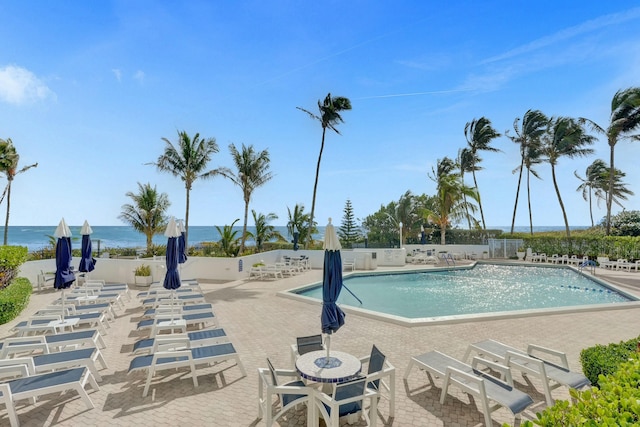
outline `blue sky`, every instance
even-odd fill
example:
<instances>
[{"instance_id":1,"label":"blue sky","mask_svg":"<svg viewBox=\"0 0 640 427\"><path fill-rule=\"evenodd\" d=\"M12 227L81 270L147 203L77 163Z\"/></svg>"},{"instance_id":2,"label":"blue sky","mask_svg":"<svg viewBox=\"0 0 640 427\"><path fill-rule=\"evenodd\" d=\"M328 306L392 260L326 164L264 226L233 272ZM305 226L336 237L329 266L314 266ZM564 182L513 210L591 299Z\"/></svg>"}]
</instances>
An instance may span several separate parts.
<instances>
[{"instance_id":1,"label":"blue sky","mask_svg":"<svg viewBox=\"0 0 640 427\"><path fill-rule=\"evenodd\" d=\"M594 2L541 1L516 4L509 1L466 2L386 1L237 1L90 1L26 1L0 1L0 138L11 138L20 153L22 166L38 162L39 166L17 177L12 187L10 225L54 225L64 216L68 224L123 225L118 218L127 191L137 191L137 182L151 183L170 196L172 216L184 218L185 192L181 181L146 165L163 152L162 136L176 142L178 129L216 139L220 147L209 166L233 166L228 149L230 143L269 150L274 179L254 192L251 209L280 216L274 225L285 225L288 209L301 202L309 211L322 128L296 107L317 111L317 102L329 93L350 98L354 109L343 113L342 135L328 133L321 168L316 207L317 222L323 226L331 216L339 224L347 198L351 200L356 218L364 218L408 191L433 194L435 187L428 175L438 158L455 156L465 144L464 125L484 115L501 134L529 109L541 109L545 114L590 118L604 127L608 124L611 100L616 90L640 85L640 6L626 1ZM500 153L486 153L477 178L488 225L510 225L517 181L512 171L519 163L518 146L504 136L493 143ZM226 225L243 216L241 190L221 177L207 181L197 181L191 194L190 225ZM587 203L582 198L574 172L584 175L585 168L598 157L609 162L609 147L601 137L591 158L559 160L558 181L571 225L590 225ZM548 164L537 167L542 179L532 181L533 225L564 225ZM616 146L616 167L624 171L630 188L640 195L639 145L623 141ZM516 225L529 225L525 199L521 197ZM637 195L625 204L626 209L640 209ZM597 221L605 215L604 203L594 209Z\"/></svg>"}]
</instances>

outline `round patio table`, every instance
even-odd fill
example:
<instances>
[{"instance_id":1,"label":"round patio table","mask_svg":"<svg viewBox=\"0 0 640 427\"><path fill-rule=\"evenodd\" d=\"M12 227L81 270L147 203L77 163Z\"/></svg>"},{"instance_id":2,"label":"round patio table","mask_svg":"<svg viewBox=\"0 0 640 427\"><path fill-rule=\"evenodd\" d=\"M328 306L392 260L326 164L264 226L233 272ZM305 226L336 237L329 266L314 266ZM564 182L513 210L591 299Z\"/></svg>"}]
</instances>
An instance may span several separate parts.
<instances>
[{"instance_id":1,"label":"round patio table","mask_svg":"<svg viewBox=\"0 0 640 427\"><path fill-rule=\"evenodd\" d=\"M311 381L322 383L341 383L352 379L358 376L361 371L362 367L361 361L356 357L347 353L339 351L331 350L328 360L326 350L319 350L303 354L296 361L296 369L300 373L301 377Z\"/></svg>"}]
</instances>

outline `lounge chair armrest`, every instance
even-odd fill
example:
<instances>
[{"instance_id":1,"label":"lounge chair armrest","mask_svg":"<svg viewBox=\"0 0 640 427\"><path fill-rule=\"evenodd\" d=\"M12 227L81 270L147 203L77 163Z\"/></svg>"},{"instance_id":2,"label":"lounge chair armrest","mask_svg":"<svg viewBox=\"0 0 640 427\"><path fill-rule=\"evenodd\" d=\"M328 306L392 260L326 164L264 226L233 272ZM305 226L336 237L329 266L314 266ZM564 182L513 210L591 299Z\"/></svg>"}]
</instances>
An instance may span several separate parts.
<instances>
[{"instance_id":1,"label":"lounge chair armrest","mask_svg":"<svg viewBox=\"0 0 640 427\"><path fill-rule=\"evenodd\" d=\"M544 378L546 378L546 373L545 362L541 359L535 358L518 352L508 351L507 350L505 358L505 364L510 367L513 366L524 372L534 375L540 375Z\"/></svg>"},{"instance_id":2,"label":"lounge chair armrest","mask_svg":"<svg viewBox=\"0 0 640 427\"><path fill-rule=\"evenodd\" d=\"M567 369L569 369L568 361L567 358L566 353L556 350L534 344L529 344L527 349L527 353L531 356L536 357L531 354L535 351L537 351L551 355L557 357L561 360L562 366Z\"/></svg>"},{"instance_id":3,"label":"lounge chair armrest","mask_svg":"<svg viewBox=\"0 0 640 427\"><path fill-rule=\"evenodd\" d=\"M472 360L472 366L474 369L478 369L478 365L483 365L493 370L501 373L501 378L505 381L511 386L513 386L513 380L511 375L511 371L509 367L499 363L475 356Z\"/></svg>"},{"instance_id":4,"label":"lounge chair armrest","mask_svg":"<svg viewBox=\"0 0 640 427\"><path fill-rule=\"evenodd\" d=\"M444 382L442 388L440 403L443 404L448 390L448 386L451 382L455 384L464 391L474 396L486 395L484 387L484 380L480 377L460 370L454 367L449 366L446 368ZM476 388L472 387L472 384L477 384Z\"/></svg>"},{"instance_id":5,"label":"lounge chair armrest","mask_svg":"<svg viewBox=\"0 0 640 427\"><path fill-rule=\"evenodd\" d=\"M6 376L4 374L8 374L17 375L21 377L25 377L29 376L29 367L25 364L14 364L12 365L0 366L0 377Z\"/></svg>"}]
</instances>

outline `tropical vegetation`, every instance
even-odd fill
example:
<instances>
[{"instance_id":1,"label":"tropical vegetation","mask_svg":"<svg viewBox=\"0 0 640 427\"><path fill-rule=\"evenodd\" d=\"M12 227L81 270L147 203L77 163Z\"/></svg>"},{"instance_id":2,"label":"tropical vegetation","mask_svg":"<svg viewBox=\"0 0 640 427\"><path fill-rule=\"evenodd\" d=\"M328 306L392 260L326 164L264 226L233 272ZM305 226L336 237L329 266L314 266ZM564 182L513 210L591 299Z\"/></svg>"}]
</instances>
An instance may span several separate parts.
<instances>
[{"instance_id":1,"label":"tropical vegetation","mask_svg":"<svg viewBox=\"0 0 640 427\"><path fill-rule=\"evenodd\" d=\"M8 236L8 231L10 212L11 188L12 183L16 176L30 169L38 166L38 163L31 164L20 169L18 167L20 157L15 148L11 139L7 138L6 140L0 139L0 173L6 177L7 183L0 199L0 204L6 198L7 201L6 212L4 227L4 235L3 244L7 246Z\"/></svg>"},{"instance_id":2,"label":"tropical vegetation","mask_svg":"<svg viewBox=\"0 0 640 427\"><path fill-rule=\"evenodd\" d=\"M321 161L325 143L326 130L329 129L341 135L336 126L340 123L344 122L340 114L342 111L351 110L351 103L348 98L339 96L333 97L328 93L323 102L318 101L319 116L301 107L296 107L300 110L308 114L312 119L317 120L321 123L322 131L322 137L320 150L317 163L313 192L311 212L309 213L307 240L302 240L307 248L310 243L310 239L312 234L311 230L314 228L314 215L317 190Z\"/></svg>"},{"instance_id":3,"label":"tropical vegetation","mask_svg":"<svg viewBox=\"0 0 640 427\"><path fill-rule=\"evenodd\" d=\"M209 179L220 174L220 169L211 169L207 170L207 166L213 154L219 151L215 138L201 138L198 132L192 138L184 131L178 131L178 142L174 145L168 138L161 138L165 143L165 150L152 165L156 166L158 171L169 173L176 177L180 178L184 183L186 194L185 223L185 243L188 248L188 238L190 195L194 182L198 179Z\"/></svg>"},{"instance_id":4,"label":"tropical vegetation","mask_svg":"<svg viewBox=\"0 0 640 427\"><path fill-rule=\"evenodd\" d=\"M268 150L263 150L257 153L252 145L246 146L242 143L242 148L239 152L234 144L229 144L229 150L237 170L237 174L226 168L220 168L219 173L230 180L242 190L244 203L245 203L243 229L240 242L239 252L244 254L245 246L245 242L247 238L247 228L249 205L253 191L257 188L262 186L272 179L273 175L269 170L270 166L270 159Z\"/></svg>"},{"instance_id":5,"label":"tropical vegetation","mask_svg":"<svg viewBox=\"0 0 640 427\"><path fill-rule=\"evenodd\" d=\"M337 231L341 244L343 248L350 248L354 246L352 245L361 239L361 233L355 217L352 204L350 199L347 199L343 212L343 216L341 224L338 228Z\"/></svg>"},{"instance_id":6,"label":"tropical vegetation","mask_svg":"<svg viewBox=\"0 0 640 427\"><path fill-rule=\"evenodd\" d=\"M147 254L151 255L153 246L152 240L154 235L160 234L164 233L168 223L167 210L170 204L167 194L158 192L157 188L149 183L145 184L138 183L138 193L128 192L125 194L133 202L123 205L121 213L119 217L123 222L131 226L137 231L143 233L146 237L146 246Z\"/></svg>"}]
</instances>

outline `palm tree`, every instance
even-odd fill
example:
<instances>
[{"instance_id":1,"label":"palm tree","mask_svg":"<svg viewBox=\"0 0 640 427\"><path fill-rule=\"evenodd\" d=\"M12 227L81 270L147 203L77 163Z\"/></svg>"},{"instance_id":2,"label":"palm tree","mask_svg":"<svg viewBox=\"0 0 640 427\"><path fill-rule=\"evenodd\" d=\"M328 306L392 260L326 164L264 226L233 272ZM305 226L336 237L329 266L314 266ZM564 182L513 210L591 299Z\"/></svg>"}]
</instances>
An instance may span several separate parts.
<instances>
[{"instance_id":1,"label":"palm tree","mask_svg":"<svg viewBox=\"0 0 640 427\"><path fill-rule=\"evenodd\" d=\"M614 182L612 196L612 202L623 208L624 208L619 199L627 200L628 196L634 195L634 192L630 190L622 180L627 175L617 168L615 170ZM602 193L595 193L599 200L601 199L608 200L609 184L610 180L609 177L610 169L603 170L603 184L600 189Z\"/></svg>"},{"instance_id":2,"label":"palm tree","mask_svg":"<svg viewBox=\"0 0 640 427\"><path fill-rule=\"evenodd\" d=\"M402 223L402 230L400 230L402 238L399 247L402 247L405 239L408 234L421 224L415 209L415 198L409 189L400 198L397 202L393 202L389 205L390 209L389 218L395 229L399 229Z\"/></svg>"},{"instance_id":3,"label":"palm tree","mask_svg":"<svg viewBox=\"0 0 640 427\"><path fill-rule=\"evenodd\" d=\"M466 124L464 131L469 147L471 154L471 164L470 169L472 173L475 188L479 191L477 183L475 171L482 169L479 164L482 160L479 155L480 151L499 152L500 150L495 148L490 145L492 140L501 136L491 125L491 121L484 117L478 119L474 119ZM480 211L483 229L486 233L486 225L482 207L481 200L477 200Z\"/></svg>"},{"instance_id":4,"label":"palm tree","mask_svg":"<svg viewBox=\"0 0 640 427\"><path fill-rule=\"evenodd\" d=\"M640 128L640 87L631 87L626 89L617 91L611 102L611 109L610 122L608 128L604 129L589 119L581 118L581 122L589 124L594 131L606 135L608 144L610 146L609 183L609 188L607 200L606 230L606 234L609 235L611 230L610 222L611 218L611 211L613 200L613 189L615 181L615 171L614 156L615 146L619 140L626 139L640 141L640 134L631 134Z\"/></svg>"},{"instance_id":5,"label":"palm tree","mask_svg":"<svg viewBox=\"0 0 640 427\"><path fill-rule=\"evenodd\" d=\"M580 177L576 171L574 171L574 175L582 182L575 191L582 192L583 199L589 203L589 207L591 223L591 228L595 225L593 217L592 202L592 197L594 193L597 198L603 194L603 187L608 185L608 178L605 184L605 170L608 170L606 163L602 159L597 159L585 169L585 178Z\"/></svg>"},{"instance_id":6,"label":"palm tree","mask_svg":"<svg viewBox=\"0 0 640 427\"><path fill-rule=\"evenodd\" d=\"M459 174L451 166L456 164L446 157L437 161L436 170L432 170L432 175L429 177L437 184L436 195L436 206L435 210L425 209L426 220L439 226L441 235L441 245L446 244L446 228L455 222L468 218L467 212L475 212L475 205L467 201L467 198L475 201L479 201L479 195L476 188L467 187L463 184Z\"/></svg>"},{"instance_id":7,"label":"palm tree","mask_svg":"<svg viewBox=\"0 0 640 427\"><path fill-rule=\"evenodd\" d=\"M128 192L125 195L132 200L133 204L126 204L122 206L122 211L118 218L130 225L137 231L143 233L146 237L147 254L151 254L153 236L164 232L167 226L168 219L166 214L167 210L171 204L166 193L159 193L154 185L153 188L150 183L144 184L138 183L138 193Z\"/></svg>"},{"instance_id":8,"label":"palm tree","mask_svg":"<svg viewBox=\"0 0 640 427\"><path fill-rule=\"evenodd\" d=\"M230 144L229 149L238 172L235 174L230 170L226 168L219 168L220 174L229 179L242 190L245 204L243 229L240 244L239 253L244 253L245 243L247 236L247 229L249 205L253 191L267 182L272 179L273 175L269 170L270 166L270 159L268 150L256 152L252 145L246 147L243 143L241 152L238 151L234 144Z\"/></svg>"},{"instance_id":9,"label":"palm tree","mask_svg":"<svg viewBox=\"0 0 640 427\"><path fill-rule=\"evenodd\" d=\"M178 131L178 141L176 145L172 143L166 138L162 138L166 145L164 153L160 155L155 163L150 163L157 167L158 171L167 172L181 179L184 183L186 191L185 234L185 245L188 241L190 194L193 184L198 178L205 179L214 177L220 174L220 169L212 169L205 172L208 163L211 159L211 156L219 151L215 138L201 139L199 133L196 133L192 139L185 131Z\"/></svg>"},{"instance_id":10,"label":"palm tree","mask_svg":"<svg viewBox=\"0 0 640 427\"><path fill-rule=\"evenodd\" d=\"M292 236L295 228L299 233L299 241L310 242L312 241L312 235L316 230L316 226L315 221L311 229L304 226L309 223L309 214L304 213L304 204L295 204L293 211L287 206L288 215L287 230L288 234Z\"/></svg>"},{"instance_id":11,"label":"palm tree","mask_svg":"<svg viewBox=\"0 0 640 427\"><path fill-rule=\"evenodd\" d=\"M547 161L551 166L552 177L554 186L563 215L566 229L566 236L570 239L570 230L565 208L562 200L557 182L555 171L555 167L559 159L563 157L573 158L586 156L592 154L593 150L588 148L584 148L584 146L593 144L595 138L585 132L585 130L577 120L566 117L559 117L550 119L546 133L542 136L543 144L543 151Z\"/></svg>"},{"instance_id":12,"label":"palm tree","mask_svg":"<svg viewBox=\"0 0 640 427\"><path fill-rule=\"evenodd\" d=\"M252 235L255 240L257 252L261 252L263 248L263 243L275 239L280 240L284 240L284 237L277 231L273 225L268 223L279 218L275 213L270 213L266 215L252 210L252 214L254 221L256 232Z\"/></svg>"},{"instance_id":13,"label":"palm tree","mask_svg":"<svg viewBox=\"0 0 640 427\"><path fill-rule=\"evenodd\" d=\"M341 135L336 126L344 121L340 115L340 111L351 110L351 103L349 99L345 97L332 97L330 93L325 97L323 102L318 101L319 116L305 109L297 107L300 110L308 114L311 118L320 122L322 127L322 138L315 176L311 211L309 217L309 227L310 231L313 227L317 187L321 160L325 142L325 136L327 128L332 130ZM307 248L309 241L303 240ZM312 237L312 233L308 233L308 237Z\"/></svg>"},{"instance_id":14,"label":"palm tree","mask_svg":"<svg viewBox=\"0 0 640 427\"><path fill-rule=\"evenodd\" d=\"M536 148L540 143L540 137L545 131L548 119L540 110L529 110L523 115L522 122L522 127L519 126L520 118L515 118L513 125L516 136L509 136L509 130L505 131L505 135L514 142L520 145L521 159L521 165L512 172L519 171L518 183L517 188L511 227L511 235L514 231L518 201L522 176L526 161L530 154L540 152ZM533 235L530 201L530 194L528 194L529 204L529 211L531 232ZM527 185L529 189L529 176L527 176ZM532 171L528 166L527 170ZM531 148L532 144L535 147ZM534 171L534 176L537 176Z\"/></svg>"},{"instance_id":15,"label":"palm tree","mask_svg":"<svg viewBox=\"0 0 640 427\"><path fill-rule=\"evenodd\" d=\"M459 150L458 155L458 162L460 169L460 175L462 183L465 184L464 177L465 172L471 172L476 169L475 164L475 160L470 148L466 147ZM467 217L468 227L470 231L472 228L471 221L467 211Z\"/></svg>"},{"instance_id":16,"label":"palm tree","mask_svg":"<svg viewBox=\"0 0 640 427\"><path fill-rule=\"evenodd\" d=\"M4 174L7 179L7 184L0 199L1 204L6 195L7 203L6 214L4 228L4 238L3 243L6 247L8 240L8 229L10 214L11 186L13 181L17 175L21 174L34 167L38 167L38 163L26 166L18 170L19 156L10 138L6 140L0 139L0 173Z\"/></svg>"},{"instance_id":17,"label":"palm tree","mask_svg":"<svg viewBox=\"0 0 640 427\"><path fill-rule=\"evenodd\" d=\"M219 242L222 250L226 256L230 257L234 257L238 255L239 250L238 243L239 238L236 237L238 232L237 230L233 230L235 223L239 221L239 217L230 225L225 225L222 230L219 226L215 226L222 239Z\"/></svg>"}]
</instances>

